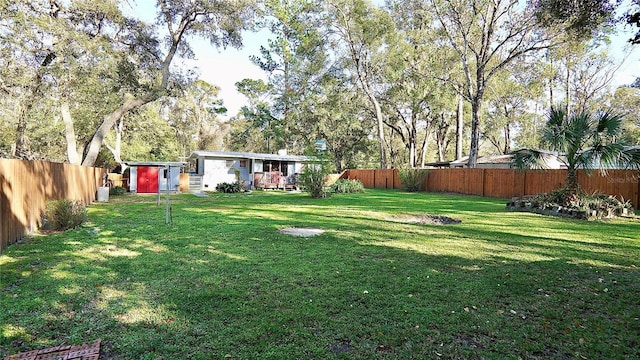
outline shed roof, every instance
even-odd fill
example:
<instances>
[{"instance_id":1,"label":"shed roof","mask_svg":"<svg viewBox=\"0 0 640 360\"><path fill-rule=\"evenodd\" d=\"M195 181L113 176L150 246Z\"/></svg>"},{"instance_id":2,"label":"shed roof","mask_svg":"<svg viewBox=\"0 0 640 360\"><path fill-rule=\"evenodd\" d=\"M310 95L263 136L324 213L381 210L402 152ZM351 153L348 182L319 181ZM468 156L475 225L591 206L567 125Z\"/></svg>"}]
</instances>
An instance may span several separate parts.
<instances>
[{"instance_id":1,"label":"shed roof","mask_svg":"<svg viewBox=\"0 0 640 360\"><path fill-rule=\"evenodd\" d=\"M124 162L127 166L138 167L136 166L158 167L180 167L186 165L186 162L155 162L149 161L145 162L144 161L140 162Z\"/></svg>"},{"instance_id":2,"label":"shed roof","mask_svg":"<svg viewBox=\"0 0 640 360\"><path fill-rule=\"evenodd\" d=\"M260 153L238 152L214 151L199 150L192 152L190 158L209 158L232 159L241 159L264 160L289 161L294 161L303 162L312 160L312 158L307 156L292 155L270 154Z\"/></svg>"}]
</instances>

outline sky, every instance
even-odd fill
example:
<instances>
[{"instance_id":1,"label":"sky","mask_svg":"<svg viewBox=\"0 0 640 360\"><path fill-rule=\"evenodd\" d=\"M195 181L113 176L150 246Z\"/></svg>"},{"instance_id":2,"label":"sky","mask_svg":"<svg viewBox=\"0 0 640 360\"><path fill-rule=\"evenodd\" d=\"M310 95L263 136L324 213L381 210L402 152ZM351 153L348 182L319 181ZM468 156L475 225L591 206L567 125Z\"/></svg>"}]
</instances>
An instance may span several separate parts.
<instances>
[{"instance_id":1,"label":"sky","mask_svg":"<svg viewBox=\"0 0 640 360\"><path fill-rule=\"evenodd\" d=\"M235 116L246 102L246 98L236 91L235 83L246 78L266 80L266 74L250 61L250 55L259 55L260 45L266 45L271 34L266 29L256 33L245 32L243 36L243 45L242 49L228 48L216 48L203 39L191 39L190 43L195 53L195 60L185 60L186 66L195 69L200 75L201 79L220 88L219 96L228 110L225 119ZM615 87L632 83L640 74L640 44L632 47L631 54L617 72L611 85ZM618 59L623 57L628 40L636 30L628 26L622 28L623 32L614 35L610 49L610 53ZM132 13L142 19L153 22L155 14L155 1L148 0L131 3L132 8L124 9L125 13Z\"/></svg>"},{"instance_id":2,"label":"sky","mask_svg":"<svg viewBox=\"0 0 640 360\"><path fill-rule=\"evenodd\" d=\"M266 45L269 34L266 30L258 33L246 33L243 37L243 47L239 49L232 48L218 49L212 46L206 41L199 40L191 42L196 55L196 60L188 60L187 63L198 69L201 79L220 88L219 95L228 111L225 117L229 118L236 115L242 106L246 105L246 98L236 91L235 83L246 78L266 80L266 73L250 61L250 55L259 55L260 45Z\"/></svg>"}]
</instances>

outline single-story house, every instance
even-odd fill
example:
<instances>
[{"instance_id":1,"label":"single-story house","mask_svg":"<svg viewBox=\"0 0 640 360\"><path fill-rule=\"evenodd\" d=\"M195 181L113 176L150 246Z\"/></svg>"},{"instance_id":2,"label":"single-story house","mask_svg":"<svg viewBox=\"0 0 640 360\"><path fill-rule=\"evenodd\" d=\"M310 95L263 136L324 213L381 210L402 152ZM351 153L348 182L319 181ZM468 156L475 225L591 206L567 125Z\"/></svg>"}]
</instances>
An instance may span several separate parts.
<instances>
[{"instance_id":1,"label":"single-story house","mask_svg":"<svg viewBox=\"0 0 640 360\"><path fill-rule=\"evenodd\" d=\"M170 192L178 192L180 187L180 174L186 163L184 162L125 162L126 165L130 167L129 191L133 193L157 193L169 191Z\"/></svg>"},{"instance_id":2,"label":"single-story house","mask_svg":"<svg viewBox=\"0 0 640 360\"><path fill-rule=\"evenodd\" d=\"M213 191L220 182L232 183L236 181L236 173L240 175L240 180L250 189L288 189L297 188L296 175L300 173L305 165L311 158L304 156L289 155L282 150L277 154L252 153L246 152L206 151L200 150L192 153L188 160L192 161L190 176L190 191Z\"/></svg>"},{"instance_id":3,"label":"single-story house","mask_svg":"<svg viewBox=\"0 0 640 360\"><path fill-rule=\"evenodd\" d=\"M479 156L477 160L477 168L494 169L509 169L514 168L514 158L516 153L525 149L521 149L505 155L497 155ZM424 165L428 166L442 168L467 168L468 166L469 157L465 156L460 159L452 161L438 162L426 164ZM547 164L547 169L566 169L566 166L557 153L541 150L537 150L544 153L547 155L545 160Z\"/></svg>"}]
</instances>

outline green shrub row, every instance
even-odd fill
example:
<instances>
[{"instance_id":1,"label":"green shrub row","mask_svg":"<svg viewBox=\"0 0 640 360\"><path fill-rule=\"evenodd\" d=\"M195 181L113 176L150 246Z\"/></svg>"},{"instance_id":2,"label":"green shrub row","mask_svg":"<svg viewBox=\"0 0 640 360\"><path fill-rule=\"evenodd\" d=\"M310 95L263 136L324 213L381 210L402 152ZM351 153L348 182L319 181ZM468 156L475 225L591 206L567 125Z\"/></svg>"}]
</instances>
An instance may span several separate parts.
<instances>
[{"instance_id":1,"label":"green shrub row","mask_svg":"<svg viewBox=\"0 0 640 360\"><path fill-rule=\"evenodd\" d=\"M216 186L216 191L222 193L239 193L243 191L245 191L244 190L242 186L239 182L230 183L224 182L217 185Z\"/></svg>"},{"instance_id":2,"label":"green shrub row","mask_svg":"<svg viewBox=\"0 0 640 360\"><path fill-rule=\"evenodd\" d=\"M360 193L364 192L364 187L362 183L358 180L339 179L335 183L330 186L329 191L332 193Z\"/></svg>"},{"instance_id":3,"label":"green shrub row","mask_svg":"<svg viewBox=\"0 0 640 360\"><path fill-rule=\"evenodd\" d=\"M109 194L112 195L122 195L126 193L126 189L124 187L118 186L114 186L109 189Z\"/></svg>"}]
</instances>

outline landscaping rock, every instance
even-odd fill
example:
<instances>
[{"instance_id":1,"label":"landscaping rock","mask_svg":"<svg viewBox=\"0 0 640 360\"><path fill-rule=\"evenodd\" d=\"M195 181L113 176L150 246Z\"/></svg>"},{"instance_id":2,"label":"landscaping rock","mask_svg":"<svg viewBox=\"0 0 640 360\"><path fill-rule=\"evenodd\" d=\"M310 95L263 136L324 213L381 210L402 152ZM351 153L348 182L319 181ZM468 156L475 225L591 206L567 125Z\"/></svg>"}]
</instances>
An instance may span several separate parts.
<instances>
[{"instance_id":1,"label":"landscaping rock","mask_svg":"<svg viewBox=\"0 0 640 360\"><path fill-rule=\"evenodd\" d=\"M293 236L302 237L310 237L317 236L322 234L326 231L325 230L314 228L286 228L278 230L280 233Z\"/></svg>"}]
</instances>

